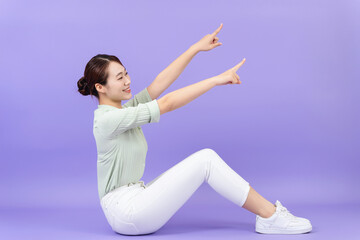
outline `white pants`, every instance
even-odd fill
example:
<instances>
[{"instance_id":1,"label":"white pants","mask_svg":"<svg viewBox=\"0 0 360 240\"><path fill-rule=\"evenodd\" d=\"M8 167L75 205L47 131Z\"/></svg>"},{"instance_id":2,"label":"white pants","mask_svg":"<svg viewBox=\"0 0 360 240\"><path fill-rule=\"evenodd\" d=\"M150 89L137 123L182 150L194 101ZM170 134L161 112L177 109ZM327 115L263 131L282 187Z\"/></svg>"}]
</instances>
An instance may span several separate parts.
<instances>
[{"instance_id":1,"label":"white pants","mask_svg":"<svg viewBox=\"0 0 360 240\"><path fill-rule=\"evenodd\" d=\"M115 189L105 195L101 200L101 205L107 220L114 231L121 234L128 235L137 235L153 233L162 227L184 204L200 186L203 182L207 182L214 190L237 205L242 207L246 200L250 189L250 184L228 166L214 150L206 148L192 154L169 169L144 186L144 181L128 184Z\"/></svg>"}]
</instances>

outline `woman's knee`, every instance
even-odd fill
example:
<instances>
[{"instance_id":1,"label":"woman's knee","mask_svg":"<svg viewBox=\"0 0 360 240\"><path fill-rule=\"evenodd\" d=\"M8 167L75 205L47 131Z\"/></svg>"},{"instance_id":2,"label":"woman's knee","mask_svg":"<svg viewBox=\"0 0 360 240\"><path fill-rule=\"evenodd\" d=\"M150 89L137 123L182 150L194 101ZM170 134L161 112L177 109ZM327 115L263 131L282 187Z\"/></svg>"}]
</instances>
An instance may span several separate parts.
<instances>
[{"instance_id":1,"label":"woman's knee","mask_svg":"<svg viewBox=\"0 0 360 240\"><path fill-rule=\"evenodd\" d=\"M209 156L210 154L210 156L214 155L218 156L218 155L215 150L214 150L210 148L204 148L198 151L198 152L205 155Z\"/></svg>"},{"instance_id":2,"label":"woman's knee","mask_svg":"<svg viewBox=\"0 0 360 240\"><path fill-rule=\"evenodd\" d=\"M204 148L194 153L192 158L196 159L203 164L208 164L210 160L211 161L219 159L219 156L213 149L209 148Z\"/></svg>"},{"instance_id":3,"label":"woman's knee","mask_svg":"<svg viewBox=\"0 0 360 240\"><path fill-rule=\"evenodd\" d=\"M207 154L212 154L216 153L215 150L214 150L210 148L204 148L198 151L199 152Z\"/></svg>"},{"instance_id":4,"label":"woman's knee","mask_svg":"<svg viewBox=\"0 0 360 240\"><path fill-rule=\"evenodd\" d=\"M211 162L215 160L215 161L219 159L219 155L212 149L208 148L204 148L202 149L197 151L190 155L190 156L185 160L190 162L188 163L192 165L194 164L207 165Z\"/></svg>"}]
</instances>

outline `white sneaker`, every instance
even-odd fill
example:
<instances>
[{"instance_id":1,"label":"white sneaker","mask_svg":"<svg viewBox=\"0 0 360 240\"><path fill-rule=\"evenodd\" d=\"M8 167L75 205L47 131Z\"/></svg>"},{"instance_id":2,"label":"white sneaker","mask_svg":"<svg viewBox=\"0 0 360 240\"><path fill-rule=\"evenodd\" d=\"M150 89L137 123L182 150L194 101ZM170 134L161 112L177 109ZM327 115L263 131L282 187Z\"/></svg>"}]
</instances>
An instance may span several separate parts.
<instances>
[{"instance_id":1,"label":"white sneaker","mask_svg":"<svg viewBox=\"0 0 360 240\"><path fill-rule=\"evenodd\" d=\"M309 232L313 229L310 221L308 219L294 216L292 213L277 200L275 204L276 210L274 214L270 217L266 218L256 215L256 224L255 231L259 233L274 234L299 234Z\"/></svg>"}]
</instances>

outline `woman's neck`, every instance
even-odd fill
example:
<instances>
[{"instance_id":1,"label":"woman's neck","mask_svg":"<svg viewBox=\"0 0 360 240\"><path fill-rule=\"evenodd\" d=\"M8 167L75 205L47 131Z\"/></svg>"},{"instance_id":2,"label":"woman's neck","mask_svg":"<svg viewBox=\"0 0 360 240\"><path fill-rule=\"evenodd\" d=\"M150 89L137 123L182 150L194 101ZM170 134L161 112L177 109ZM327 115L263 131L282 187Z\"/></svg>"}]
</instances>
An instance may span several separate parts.
<instances>
[{"instance_id":1,"label":"woman's neck","mask_svg":"<svg viewBox=\"0 0 360 240\"><path fill-rule=\"evenodd\" d=\"M120 102L116 102L109 100L100 100L99 103L99 105L108 105L116 107L120 109L122 108L121 101Z\"/></svg>"}]
</instances>

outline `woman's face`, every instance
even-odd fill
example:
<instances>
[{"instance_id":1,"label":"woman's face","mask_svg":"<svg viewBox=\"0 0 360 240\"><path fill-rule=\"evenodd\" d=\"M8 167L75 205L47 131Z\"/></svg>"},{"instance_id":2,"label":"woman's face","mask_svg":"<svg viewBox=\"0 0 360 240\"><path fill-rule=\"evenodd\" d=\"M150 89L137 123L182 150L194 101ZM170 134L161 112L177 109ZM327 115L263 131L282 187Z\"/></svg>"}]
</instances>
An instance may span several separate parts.
<instances>
[{"instance_id":1,"label":"woman's face","mask_svg":"<svg viewBox=\"0 0 360 240\"><path fill-rule=\"evenodd\" d=\"M118 102L122 100L126 100L131 99L132 95L131 90L130 88L130 92L126 92L123 90L128 89L129 89L131 81L130 82L130 77L125 69L120 63L111 61L109 65L108 70L109 76L108 74L107 84L105 85L107 98L108 97L113 101Z\"/></svg>"}]
</instances>

